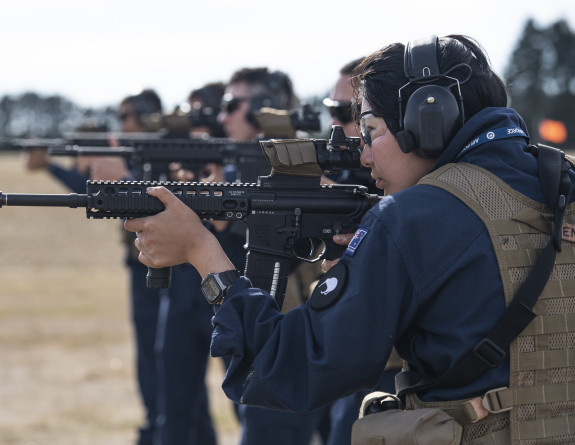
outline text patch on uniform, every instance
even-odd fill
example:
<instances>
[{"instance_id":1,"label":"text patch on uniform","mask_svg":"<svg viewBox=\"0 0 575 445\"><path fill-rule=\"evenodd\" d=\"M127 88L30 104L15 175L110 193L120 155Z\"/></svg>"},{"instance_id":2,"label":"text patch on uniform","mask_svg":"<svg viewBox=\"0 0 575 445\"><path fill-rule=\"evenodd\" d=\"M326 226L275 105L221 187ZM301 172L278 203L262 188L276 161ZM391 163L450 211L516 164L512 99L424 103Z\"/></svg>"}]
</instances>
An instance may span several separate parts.
<instances>
[{"instance_id":1,"label":"text patch on uniform","mask_svg":"<svg viewBox=\"0 0 575 445\"><path fill-rule=\"evenodd\" d=\"M359 226L355 233L346 250L344 254L351 256L353 256L359 245L363 239L367 234L369 229L363 226Z\"/></svg>"},{"instance_id":2,"label":"text patch on uniform","mask_svg":"<svg viewBox=\"0 0 575 445\"><path fill-rule=\"evenodd\" d=\"M310 300L310 305L313 309L318 310L326 309L335 303L339 299L343 292L347 281L347 267L343 264L338 262L335 266L322 276L312 293Z\"/></svg>"}]
</instances>

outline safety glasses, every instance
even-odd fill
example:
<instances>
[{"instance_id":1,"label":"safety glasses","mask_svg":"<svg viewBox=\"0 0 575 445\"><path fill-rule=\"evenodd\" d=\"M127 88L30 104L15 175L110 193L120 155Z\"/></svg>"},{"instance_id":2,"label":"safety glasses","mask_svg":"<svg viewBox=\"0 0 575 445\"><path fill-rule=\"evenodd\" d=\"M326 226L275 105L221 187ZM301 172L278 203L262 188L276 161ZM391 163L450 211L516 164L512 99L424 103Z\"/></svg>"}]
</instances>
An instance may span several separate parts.
<instances>
[{"instance_id":1,"label":"safety glasses","mask_svg":"<svg viewBox=\"0 0 575 445\"><path fill-rule=\"evenodd\" d=\"M359 114L360 104L355 103L353 102L335 101L329 98L324 98L323 103L326 107L330 115L333 119L337 119L341 124L346 124L353 121L354 115Z\"/></svg>"},{"instance_id":2,"label":"safety glasses","mask_svg":"<svg viewBox=\"0 0 575 445\"><path fill-rule=\"evenodd\" d=\"M370 130L371 131L374 127L367 124L367 122L370 117L379 118L383 118L383 115L378 114L372 110L368 110L360 114L359 120L360 134L363 141L365 145L371 146L372 143Z\"/></svg>"},{"instance_id":3,"label":"safety glasses","mask_svg":"<svg viewBox=\"0 0 575 445\"><path fill-rule=\"evenodd\" d=\"M129 117L135 115L135 113L131 112L123 112L118 115L118 119L122 122L126 120Z\"/></svg>"},{"instance_id":4,"label":"safety glasses","mask_svg":"<svg viewBox=\"0 0 575 445\"><path fill-rule=\"evenodd\" d=\"M221 111L230 114L234 113L240 106L242 102L245 102L251 100L247 98L232 97L226 98L227 95L225 95L223 101L222 99L221 107Z\"/></svg>"},{"instance_id":5,"label":"safety glasses","mask_svg":"<svg viewBox=\"0 0 575 445\"><path fill-rule=\"evenodd\" d=\"M336 106L331 106L327 107L328 112L333 119L337 119L340 123L345 124L349 123L353 120L352 113L352 106L351 101L350 103L346 103L342 105Z\"/></svg>"}]
</instances>

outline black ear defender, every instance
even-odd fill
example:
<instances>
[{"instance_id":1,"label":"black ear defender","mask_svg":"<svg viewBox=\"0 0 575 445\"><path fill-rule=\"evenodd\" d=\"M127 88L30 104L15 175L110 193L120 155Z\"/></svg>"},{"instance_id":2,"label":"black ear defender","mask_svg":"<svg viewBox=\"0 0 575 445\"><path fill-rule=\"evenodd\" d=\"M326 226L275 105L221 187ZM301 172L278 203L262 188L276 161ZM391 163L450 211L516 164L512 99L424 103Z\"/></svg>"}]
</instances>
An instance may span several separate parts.
<instances>
[{"instance_id":1,"label":"black ear defender","mask_svg":"<svg viewBox=\"0 0 575 445\"><path fill-rule=\"evenodd\" d=\"M262 94L255 96L250 99L250 108L246 116L247 120L255 127L259 129L259 125L254 113L265 107L281 110L286 109L286 105L281 103L284 102L279 98L285 95L289 98L293 93L290 81L286 74L278 70L270 71L266 74L264 82L271 94Z\"/></svg>"},{"instance_id":2,"label":"black ear defender","mask_svg":"<svg viewBox=\"0 0 575 445\"><path fill-rule=\"evenodd\" d=\"M438 63L437 52L438 38L434 35L427 38L409 42L406 46L404 54L404 70L409 82L399 89L398 93L400 130L396 133L396 138L401 149L404 153L414 152L418 155L425 158L432 158L439 157L455 134L464 123L463 102L461 94L459 80L440 71ZM421 85L409 96L404 112L402 91L407 85ZM445 79L449 79L455 82L449 87L457 86L458 97L447 87L435 83Z\"/></svg>"}]
</instances>

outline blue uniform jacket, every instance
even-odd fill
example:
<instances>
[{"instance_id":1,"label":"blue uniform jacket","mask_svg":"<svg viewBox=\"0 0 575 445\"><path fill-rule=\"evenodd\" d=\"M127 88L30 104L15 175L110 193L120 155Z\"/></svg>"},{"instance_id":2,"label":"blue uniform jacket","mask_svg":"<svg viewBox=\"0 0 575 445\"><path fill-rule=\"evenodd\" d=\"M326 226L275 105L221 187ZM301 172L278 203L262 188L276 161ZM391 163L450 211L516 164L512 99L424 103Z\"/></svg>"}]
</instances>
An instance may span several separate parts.
<instances>
[{"instance_id":1,"label":"blue uniform jacket","mask_svg":"<svg viewBox=\"0 0 575 445\"><path fill-rule=\"evenodd\" d=\"M414 370L436 376L445 373L483 338L502 315L505 305L499 270L488 232L482 222L466 205L450 194L433 186L417 185L383 199L366 214L361 224L363 237L356 235L355 250L349 248L339 262L337 276L346 283L331 306L320 310L313 308L314 296L307 304L282 315L273 300L266 292L252 288L246 278L239 279L230 289L222 306L216 310L211 350L213 356L233 356L222 386L228 397L237 402L302 411L306 411L361 389L376 388L393 345ZM457 161L476 164L492 172L523 194L539 202L545 202L538 179L536 158L525 150L529 141L526 136L513 136L482 143L464 153ZM490 108L482 111L470 119L457 134L434 168L454 161L463 148L477 137L491 130L517 126L527 132L524 123L514 110L507 108ZM479 395L487 390L508 384L509 365L507 361L466 387L447 390L439 389L430 391L421 398L428 401L453 400Z\"/></svg>"}]
</instances>

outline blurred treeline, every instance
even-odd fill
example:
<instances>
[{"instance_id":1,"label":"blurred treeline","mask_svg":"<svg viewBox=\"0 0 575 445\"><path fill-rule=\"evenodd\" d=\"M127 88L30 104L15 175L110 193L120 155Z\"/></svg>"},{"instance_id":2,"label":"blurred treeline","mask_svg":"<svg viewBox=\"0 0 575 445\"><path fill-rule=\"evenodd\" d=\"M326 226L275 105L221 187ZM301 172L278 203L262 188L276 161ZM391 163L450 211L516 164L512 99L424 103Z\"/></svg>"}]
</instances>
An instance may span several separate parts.
<instances>
[{"instance_id":1,"label":"blurred treeline","mask_svg":"<svg viewBox=\"0 0 575 445\"><path fill-rule=\"evenodd\" d=\"M534 142L545 142L564 149L575 149L575 35L566 21L562 20L541 28L531 19L526 22L505 70L501 74L508 88L511 106L523 116ZM102 108L83 108L60 96L43 97L32 91L15 97L5 96L0 99L0 137L59 137L67 132L77 131L79 127L114 131L117 126L115 104ZM321 107L317 97L307 102Z\"/></svg>"},{"instance_id":2,"label":"blurred treeline","mask_svg":"<svg viewBox=\"0 0 575 445\"><path fill-rule=\"evenodd\" d=\"M575 35L566 21L561 20L547 27L537 27L533 20L529 20L526 24L503 74L510 97L510 106L516 109L524 119L534 142L545 142L563 149L575 149Z\"/></svg>"},{"instance_id":3,"label":"blurred treeline","mask_svg":"<svg viewBox=\"0 0 575 445\"><path fill-rule=\"evenodd\" d=\"M54 138L60 137L64 134L84 129L110 131L117 129L116 106L111 106L100 108L83 108L64 97L58 95L42 96L34 92L27 92L17 96L5 96L0 99L0 137L6 138L15 137L21 138L25 137Z\"/></svg>"}]
</instances>

